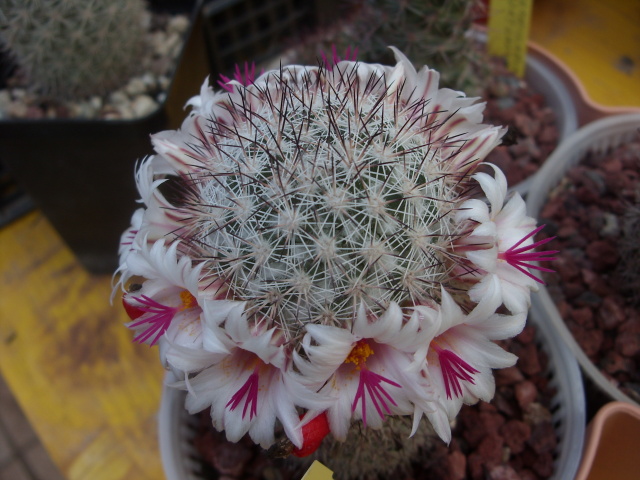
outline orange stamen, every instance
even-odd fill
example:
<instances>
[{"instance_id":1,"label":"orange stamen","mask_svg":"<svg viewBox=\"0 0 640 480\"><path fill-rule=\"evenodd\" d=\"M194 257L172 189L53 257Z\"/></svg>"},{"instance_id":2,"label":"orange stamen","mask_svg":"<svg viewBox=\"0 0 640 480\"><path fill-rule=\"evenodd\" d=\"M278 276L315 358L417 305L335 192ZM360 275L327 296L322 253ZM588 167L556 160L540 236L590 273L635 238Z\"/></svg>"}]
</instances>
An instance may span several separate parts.
<instances>
[{"instance_id":1,"label":"orange stamen","mask_svg":"<svg viewBox=\"0 0 640 480\"><path fill-rule=\"evenodd\" d=\"M357 370L360 370L366 363L368 357L374 354L373 350L365 339L363 339L358 341L349 354L343 363L353 363L356 367Z\"/></svg>"},{"instance_id":2,"label":"orange stamen","mask_svg":"<svg viewBox=\"0 0 640 480\"><path fill-rule=\"evenodd\" d=\"M180 297L183 305L182 309L188 309L193 308L198 306L197 300L188 290L184 290L180 293Z\"/></svg>"}]
</instances>

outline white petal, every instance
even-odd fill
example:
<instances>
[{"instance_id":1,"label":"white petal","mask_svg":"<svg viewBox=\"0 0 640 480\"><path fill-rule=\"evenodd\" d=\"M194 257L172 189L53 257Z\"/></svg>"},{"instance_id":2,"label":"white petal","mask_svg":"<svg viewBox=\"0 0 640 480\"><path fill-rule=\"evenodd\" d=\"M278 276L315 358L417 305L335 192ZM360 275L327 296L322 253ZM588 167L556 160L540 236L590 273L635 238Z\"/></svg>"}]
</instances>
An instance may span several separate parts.
<instances>
[{"instance_id":1,"label":"white petal","mask_svg":"<svg viewBox=\"0 0 640 480\"><path fill-rule=\"evenodd\" d=\"M506 187L506 180L504 183L499 181L499 175L497 174L498 170L497 169L495 178L485 173L477 173L473 175L480 185L490 203L491 207L492 217L496 215L502 209L507 190ZM501 178L504 178L503 173Z\"/></svg>"},{"instance_id":2,"label":"white petal","mask_svg":"<svg viewBox=\"0 0 640 480\"><path fill-rule=\"evenodd\" d=\"M220 326L228 317L232 317L234 320L241 316L245 306L245 302L241 302L232 300L207 300L209 301L204 301L202 306L204 315L204 323L214 326Z\"/></svg>"},{"instance_id":3,"label":"white petal","mask_svg":"<svg viewBox=\"0 0 640 480\"><path fill-rule=\"evenodd\" d=\"M471 199L464 202L460 207L456 213L456 223L467 219L471 219L481 223L490 221L489 211L487 205L484 201L477 199Z\"/></svg>"}]
</instances>

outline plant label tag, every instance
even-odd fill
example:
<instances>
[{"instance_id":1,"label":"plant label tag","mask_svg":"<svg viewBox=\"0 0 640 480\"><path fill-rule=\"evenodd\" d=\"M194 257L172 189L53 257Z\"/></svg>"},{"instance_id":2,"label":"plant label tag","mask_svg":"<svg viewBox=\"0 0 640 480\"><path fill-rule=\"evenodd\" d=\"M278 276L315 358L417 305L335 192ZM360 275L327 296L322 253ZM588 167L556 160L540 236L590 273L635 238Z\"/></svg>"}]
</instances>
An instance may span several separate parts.
<instances>
[{"instance_id":1,"label":"plant label tag","mask_svg":"<svg viewBox=\"0 0 640 480\"><path fill-rule=\"evenodd\" d=\"M529 0L490 0L488 26L488 49L490 54L506 59L508 70L519 77L523 77L525 71L527 46L533 1Z\"/></svg>"},{"instance_id":2,"label":"plant label tag","mask_svg":"<svg viewBox=\"0 0 640 480\"><path fill-rule=\"evenodd\" d=\"M317 460L315 460L302 478L301 480L333 480L333 471L328 468Z\"/></svg>"}]
</instances>

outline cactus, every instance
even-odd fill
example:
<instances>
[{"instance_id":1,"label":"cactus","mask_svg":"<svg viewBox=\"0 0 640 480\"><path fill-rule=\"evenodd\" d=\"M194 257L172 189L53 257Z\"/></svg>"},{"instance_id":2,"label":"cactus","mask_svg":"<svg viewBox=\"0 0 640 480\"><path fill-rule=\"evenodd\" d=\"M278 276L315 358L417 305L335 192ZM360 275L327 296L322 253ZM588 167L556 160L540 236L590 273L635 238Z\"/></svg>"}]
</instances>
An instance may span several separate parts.
<instances>
[{"instance_id":1,"label":"cactus","mask_svg":"<svg viewBox=\"0 0 640 480\"><path fill-rule=\"evenodd\" d=\"M441 73L441 86L463 91L470 95L479 95L488 74L485 50L477 47L474 40L469 34L474 18L481 2L474 0L429 0L425 1L365 0L354 0L351 16L337 28L318 32L306 41L306 48L311 47L312 52L303 53L302 61L313 61L320 51L333 44L342 52L349 46L358 48L358 59L367 62L391 63L394 56L387 46L393 45L403 52L415 65L427 65Z\"/></svg>"},{"instance_id":2,"label":"cactus","mask_svg":"<svg viewBox=\"0 0 640 480\"><path fill-rule=\"evenodd\" d=\"M125 83L135 71L143 50L143 38L141 34L146 18L146 8L141 0L0 0L0 31L1 39L15 55L29 79L29 84L40 93L57 98L81 97L105 93Z\"/></svg>"},{"instance_id":3,"label":"cactus","mask_svg":"<svg viewBox=\"0 0 640 480\"><path fill-rule=\"evenodd\" d=\"M185 381L174 385L188 390L185 405L191 414L210 408L213 426L234 443L246 434L261 447L286 452L287 441L295 457L314 453L349 479L408 467L411 459L429 447L436 435L450 443L452 422L463 403L491 400L495 388L491 369L512 366L517 358L492 342L518 334L524 326L531 291L541 280L528 270L548 270L531 262L550 260L553 251L533 251L549 240L532 241L539 231L518 193L508 199L505 175L495 166L494 176L473 171L503 136L504 129L482 123L482 105L456 91L438 88L438 72L416 68L396 49L396 66L340 61L312 67L296 65L225 81L222 92L203 85L200 95L189 100L193 108L180 130L162 132L151 137L157 154L140 163L136 179L144 206L133 214L131 226L122 237L118 284L124 289L123 301L136 342L159 345L161 361Z\"/></svg>"},{"instance_id":4,"label":"cactus","mask_svg":"<svg viewBox=\"0 0 640 480\"><path fill-rule=\"evenodd\" d=\"M620 261L618 269L622 279L623 291L627 294L629 299L636 305L640 305L640 245L637 240L640 236L640 187L636 192L635 202L629 205L625 211L622 220L622 234L619 245L620 251Z\"/></svg>"}]
</instances>

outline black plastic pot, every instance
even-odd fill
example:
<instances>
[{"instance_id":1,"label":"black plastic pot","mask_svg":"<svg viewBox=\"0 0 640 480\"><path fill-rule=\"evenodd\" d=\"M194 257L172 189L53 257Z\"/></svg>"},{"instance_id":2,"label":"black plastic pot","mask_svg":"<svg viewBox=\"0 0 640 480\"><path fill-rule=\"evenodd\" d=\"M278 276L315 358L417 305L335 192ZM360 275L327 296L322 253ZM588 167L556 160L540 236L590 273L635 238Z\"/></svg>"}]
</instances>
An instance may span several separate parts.
<instances>
[{"instance_id":1,"label":"black plastic pot","mask_svg":"<svg viewBox=\"0 0 640 480\"><path fill-rule=\"evenodd\" d=\"M152 152L149 135L159 131L178 128L185 116L184 105L189 98L198 93L202 81L209 73L209 62L206 51L200 2L197 2L185 43L165 100L155 112L143 118L128 120L90 120L74 119L0 120L0 157L8 166L13 176L25 189L87 270L93 273L110 273L116 268L119 237L128 226L138 195L135 188L134 175L135 162Z\"/></svg>"}]
</instances>

